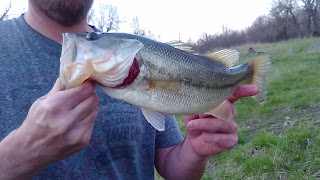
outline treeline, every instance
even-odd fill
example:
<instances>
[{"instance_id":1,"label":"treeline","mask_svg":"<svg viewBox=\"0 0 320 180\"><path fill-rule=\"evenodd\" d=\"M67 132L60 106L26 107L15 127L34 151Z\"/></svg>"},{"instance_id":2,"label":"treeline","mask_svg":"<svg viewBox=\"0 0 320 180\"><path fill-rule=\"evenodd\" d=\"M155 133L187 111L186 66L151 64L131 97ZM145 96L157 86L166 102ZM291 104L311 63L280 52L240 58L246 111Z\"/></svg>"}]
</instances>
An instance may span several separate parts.
<instances>
[{"instance_id":1,"label":"treeline","mask_svg":"<svg viewBox=\"0 0 320 180\"><path fill-rule=\"evenodd\" d=\"M249 43L267 43L291 39L293 38L318 37L320 36L320 8L319 4L320 0L273 0L272 6L268 15L261 16L256 19L251 26L243 30L233 30L225 26L221 27L222 32L217 34L204 33L201 38L194 42L185 43L197 52L203 53L217 49L233 47ZM116 6L111 5L98 2L98 8L90 10L88 14L88 22L101 30L106 32L113 31L118 31L121 23L128 22L118 15L118 10ZM146 36L157 40L160 37L147 30L140 25L138 17L135 17L130 24L133 33L139 35ZM11 8L11 0L7 0L7 5L0 7L0 21L9 19L10 17L9 11Z\"/></svg>"},{"instance_id":2,"label":"treeline","mask_svg":"<svg viewBox=\"0 0 320 180\"><path fill-rule=\"evenodd\" d=\"M188 42L187 44L193 48L196 52L203 53L215 49L224 48L228 48L232 46L237 46L249 43L267 43L286 40L294 38L301 38L314 36L315 37L320 37L320 13L319 0L274 0L269 15L260 16L254 21L252 25L244 30L238 31L230 29L226 26L222 26L222 33L216 34L212 34L204 33L200 39L195 42Z\"/></svg>"}]
</instances>

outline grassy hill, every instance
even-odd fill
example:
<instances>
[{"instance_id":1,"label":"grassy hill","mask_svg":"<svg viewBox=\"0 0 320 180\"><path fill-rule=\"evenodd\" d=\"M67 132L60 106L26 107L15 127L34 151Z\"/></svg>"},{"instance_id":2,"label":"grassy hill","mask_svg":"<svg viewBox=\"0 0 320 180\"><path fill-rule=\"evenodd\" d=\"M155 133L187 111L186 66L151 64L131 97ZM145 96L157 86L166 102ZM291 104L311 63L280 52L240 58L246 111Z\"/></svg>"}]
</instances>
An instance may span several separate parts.
<instances>
[{"instance_id":1,"label":"grassy hill","mask_svg":"<svg viewBox=\"0 0 320 180\"><path fill-rule=\"evenodd\" d=\"M296 180L307 179L320 179L320 39L301 39L292 40L270 44L251 44L232 48L239 51L241 61L245 61L259 55L247 54L250 47L257 51L264 52L270 57L272 64L268 79L268 100L263 104L258 104L251 98L244 98L235 103L238 114L237 121L240 127L238 135L239 139L238 145L231 150L212 157L209 162L203 179L292 179ZM185 132L182 121L182 117L178 117L181 130L184 134Z\"/></svg>"}]
</instances>

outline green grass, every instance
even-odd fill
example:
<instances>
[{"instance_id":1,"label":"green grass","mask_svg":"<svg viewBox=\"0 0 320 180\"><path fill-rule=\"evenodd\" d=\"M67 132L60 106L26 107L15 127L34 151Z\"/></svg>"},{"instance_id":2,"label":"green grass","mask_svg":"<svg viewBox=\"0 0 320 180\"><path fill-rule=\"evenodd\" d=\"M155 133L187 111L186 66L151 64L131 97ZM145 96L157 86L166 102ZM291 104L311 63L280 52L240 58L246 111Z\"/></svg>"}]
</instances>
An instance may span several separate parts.
<instances>
[{"instance_id":1,"label":"green grass","mask_svg":"<svg viewBox=\"0 0 320 180\"><path fill-rule=\"evenodd\" d=\"M261 49L266 48L271 59L271 67L268 79L268 97L266 103L260 106L255 106L255 102L249 98L241 99L237 104L237 110L239 114L238 121L242 121L250 118L272 113L275 110L282 107L299 108L309 105L311 103L319 102L320 100L319 90L320 84L320 46L319 48L319 52L307 52L311 49L314 50L313 45L319 43L320 39L309 39L305 40L293 40L286 42L282 42L271 45L256 45ZM247 56L253 56L241 53L244 59L248 59ZM276 51L279 54L275 54Z\"/></svg>"},{"instance_id":2,"label":"green grass","mask_svg":"<svg viewBox=\"0 0 320 180\"><path fill-rule=\"evenodd\" d=\"M305 39L303 40L293 40L271 44L264 44L250 45L242 47L236 47L240 52L243 62L255 56L246 54L246 50L252 47L258 51L267 51L272 63L268 80L268 99L264 104L258 105L250 98L244 98L235 104L238 114L237 121L246 125L241 128L238 134L239 138L239 142L237 146L231 150L210 158L210 164L215 164L214 168L207 168L206 174L204 179L290 179L294 180L307 179L320 179L320 123L316 123L319 119L320 106L317 106L318 109L312 110L312 105L320 102L320 39ZM245 126L252 126L250 129Z\"/></svg>"},{"instance_id":3,"label":"green grass","mask_svg":"<svg viewBox=\"0 0 320 180\"><path fill-rule=\"evenodd\" d=\"M247 54L249 48L252 47L257 51L262 51L267 52L271 60L271 67L268 79L268 96L267 101L263 104L258 104L251 98L244 98L235 103L238 114L237 121L240 127L238 134L239 140L238 145L228 151L215 156L211 157L202 180L213 179L277 179L300 180L307 179L316 180L320 179L320 39L313 38L311 39L298 39L270 44L251 44L239 47L235 47L240 53L240 58L242 62L253 58L257 55L251 55ZM178 122L182 133L185 134L183 119L179 115Z\"/></svg>"},{"instance_id":4,"label":"green grass","mask_svg":"<svg viewBox=\"0 0 320 180\"><path fill-rule=\"evenodd\" d=\"M211 161L216 164L215 168L207 169L206 174L206 178L211 179L313 179L320 178L320 160L319 147L320 130L308 127L295 127L288 130L281 135L277 136L262 130L249 142L238 146L230 151L222 153L212 158Z\"/></svg>"}]
</instances>

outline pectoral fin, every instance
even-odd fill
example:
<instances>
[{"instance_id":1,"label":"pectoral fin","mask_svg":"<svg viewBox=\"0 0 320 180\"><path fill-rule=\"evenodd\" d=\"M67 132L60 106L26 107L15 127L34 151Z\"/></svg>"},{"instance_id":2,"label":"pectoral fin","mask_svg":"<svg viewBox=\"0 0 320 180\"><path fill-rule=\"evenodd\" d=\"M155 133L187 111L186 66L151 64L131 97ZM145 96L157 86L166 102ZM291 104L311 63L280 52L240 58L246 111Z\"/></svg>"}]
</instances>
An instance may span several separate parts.
<instances>
[{"instance_id":1,"label":"pectoral fin","mask_svg":"<svg viewBox=\"0 0 320 180\"><path fill-rule=\"evenodd\" d=\"M208 114L216 117L223 120L231 120L233 116L232 109L230 108L230 104L226 101L225 101L220 104L220 105L213 109L208 112L204 113L207 114Z\"/></svg>"},{"instance_id":2,"label":"pectoral fin","mask_svg":"<svg viewBox=\"0 0 320 180\"><path fill-rule=\"evenodd\" d=\"M143 114L146 119L153 127L159 131L163 131L165 128L165 116L164 116L161 114L145 108L141 108Z\"/></svg>"},{"instance_id":3,"label":"pectoral fin","mask_svg":"<svg viewBox=\"0 0 320 180\"><path fill-rule=\"evenodd\" d=\"M181 88L181 85L179 81L178 80L164 79L150 79L149 84L149 90L156 91L158 91L169 94L180 92Z\"/></svg>"}]
</instances>

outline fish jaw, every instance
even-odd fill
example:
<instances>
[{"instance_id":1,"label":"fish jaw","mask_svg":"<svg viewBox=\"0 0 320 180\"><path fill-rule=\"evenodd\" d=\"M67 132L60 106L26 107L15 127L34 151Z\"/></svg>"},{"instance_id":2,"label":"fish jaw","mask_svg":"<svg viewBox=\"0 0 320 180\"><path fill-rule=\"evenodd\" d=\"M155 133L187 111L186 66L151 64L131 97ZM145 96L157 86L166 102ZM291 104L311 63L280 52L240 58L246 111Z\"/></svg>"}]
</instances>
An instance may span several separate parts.
<instances>
[{"instance_id":1,"label":"fish jaw","mask_svg":"<svg viewBox=\"0 0 320 180\"><path fill-rule=\"evenodd\" d=\"M130 69L134 61L134 59L139 50L143 47L143 44L137 40L129 39L109 38L105 38L98 33L95 39L88 38L88 33L73 34L63 33L63 39L62 52L60 60L60 82L62 90L72 88L81 85L86 80L90 78L103 86L111 87L115 87L123 83L129 74Z\"/></svg>"}]
</instances>

